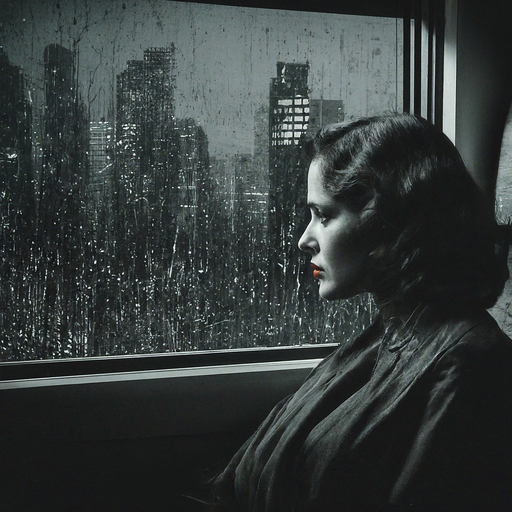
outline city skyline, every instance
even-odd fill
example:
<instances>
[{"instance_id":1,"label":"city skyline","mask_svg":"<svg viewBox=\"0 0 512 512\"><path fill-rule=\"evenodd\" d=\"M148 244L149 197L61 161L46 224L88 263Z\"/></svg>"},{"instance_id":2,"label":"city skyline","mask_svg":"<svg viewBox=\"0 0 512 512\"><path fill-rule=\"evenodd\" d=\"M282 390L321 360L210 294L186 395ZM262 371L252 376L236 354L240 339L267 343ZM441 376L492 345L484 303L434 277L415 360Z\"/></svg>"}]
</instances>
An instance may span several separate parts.
<instances>
[{"instance_id":1,"label":"city skyline","mask_svg":"<svg viewBox=\"0 0 512 512\"><path fill-rule=\"evenodd\" d=\"M3 297L18 296L19 302L6 301L0 331L10 341L0 346L0 359L29 359L174 351L243 346L251 339L257 345L311 341L313 326L323 327L323 315L305 308L305 297L314 294L317 286L303 270L304 260L299 257L294 235L305 216L301 201L305 188L301 147L309 125L310 108L307 65L278 62L275 75L270 78L267 136L258 140L258 153L210 160L207 134L194 118L175 118L172 79L174 47L151 47L144 51L144 60L130 60L128 70L117 75L115 127L90 121L76 89L76 53L52 43L44 49L44 96L39 123L42 132L39 146L31 153L30 102L26 100L25 80L18 66L9 64L6 54L0 50L5 88L1 106L11 121L2 127L2 178L7 187L0 214L5 236ZM340 326L334 332L359 328L341 311L332 318ZM317 100L321 115L341 113L342 105ZM276 205L290 204L290 215L276 218ZM280 270L272 273L266 262L275 261ZM364 325L369 319L371 308L360 319ZM270 164L282 172L268 173Z\"/></svg>"},{"instance_id":2,"label":"city skyline","mask_svg":"<svg viewBox=\"0 0 512 512\"><path fill-rule=\"evenodd\" d=\"M113 119L116 76L126 70L128 60L141 60L147 47L176 46L176 118L194 118L206 130L212 156L254 153L255 117L260 106L268 104L269 80L275 73L275 62L308 63L310 67L310 86L312 97L344 101L347 116L356 116L379 111L396 109L400 98L396 61L400 58L401 44L396 20L337 15L222 6L158 0L143 3L95 0L83 3L77 1L57 3L26 0L19 2L4 0L6 16L0 31L0 41L12 64L20 66L35 88L33 95L37 100L42 74L42 53L46 44L57 43L76 51L82 98L90 112L90 120Z\"/></svg>"}]
</instances>

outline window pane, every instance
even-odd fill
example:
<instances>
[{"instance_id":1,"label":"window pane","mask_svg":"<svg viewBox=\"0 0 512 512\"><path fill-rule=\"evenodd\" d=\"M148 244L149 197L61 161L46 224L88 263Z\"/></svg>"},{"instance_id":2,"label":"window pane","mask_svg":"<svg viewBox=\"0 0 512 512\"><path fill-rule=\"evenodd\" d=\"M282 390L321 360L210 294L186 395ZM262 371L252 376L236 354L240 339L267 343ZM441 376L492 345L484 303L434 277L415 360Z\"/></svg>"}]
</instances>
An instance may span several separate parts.
<instances>
[{"instance_id":1,"label":"window pane","mask_svg":"<svg viewBox=\"0 0 512 512\"><path fill-rule=\"evenodd\" d=\"M336 304L320 302L307 260L296 247L306 220L306 166L302 149L306 138L323 125L364 115L402 110L402 25L397 19L260 9L166 1L130 2L126 1L52 2L10 0L5 8L0 35L0 155L2 250L0 294L0 360L20 360L315 343L340 341L365 327L374 312L367 296Z\"/></svg>"}]
</instances>

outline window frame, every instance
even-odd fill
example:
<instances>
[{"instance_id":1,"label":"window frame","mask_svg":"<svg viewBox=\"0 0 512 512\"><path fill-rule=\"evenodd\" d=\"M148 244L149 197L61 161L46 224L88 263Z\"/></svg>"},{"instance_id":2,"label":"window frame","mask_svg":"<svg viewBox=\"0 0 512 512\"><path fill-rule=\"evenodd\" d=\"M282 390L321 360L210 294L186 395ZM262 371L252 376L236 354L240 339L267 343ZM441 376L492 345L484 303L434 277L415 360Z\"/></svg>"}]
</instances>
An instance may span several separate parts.
<instances>
[{"instance_id":1,"label":"window frame","mask_svg":"<svg viewBox=\"0 0 512 512\"><path fill-rule=\"evenodd\" d=\"M257 365L297 360L316 360L324 358L332 352L338 345L334 343L310 345L274 347L260 347L233 349L147 354L43 360L15 361L0 362L0 390L4 388L2 383L15 381L73 377L87 375L103 375L115 373L158 372L171 369L180 370L194 368L220 367L230 365Z\"/></svg>"}]
</instances>

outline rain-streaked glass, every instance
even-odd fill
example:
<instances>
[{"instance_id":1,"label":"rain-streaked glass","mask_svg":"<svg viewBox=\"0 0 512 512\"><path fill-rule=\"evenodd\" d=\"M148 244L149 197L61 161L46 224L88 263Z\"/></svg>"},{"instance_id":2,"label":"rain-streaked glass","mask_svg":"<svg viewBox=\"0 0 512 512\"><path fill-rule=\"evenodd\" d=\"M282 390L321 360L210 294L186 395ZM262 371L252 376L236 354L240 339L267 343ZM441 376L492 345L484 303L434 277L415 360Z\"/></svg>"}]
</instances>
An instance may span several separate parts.
<instances>
[{"instance_id":1,"label":"rain-streaked glass","mask_svg":"<svg viewBox=\"0 0 512 512\"><path fill-rule=\"evenodd\" d=\"M110 0L67 1L9 0L4 3L0 33L0 360L20 360L339 342L359 332L373 317L373 304L367 295L332 304L321 302L305 256L298 251L297 240L307 220L305 142L323 124L402 109L402 22L397 19L247 8L155 0L145 2Z\"/></svg>"}]
</instances>

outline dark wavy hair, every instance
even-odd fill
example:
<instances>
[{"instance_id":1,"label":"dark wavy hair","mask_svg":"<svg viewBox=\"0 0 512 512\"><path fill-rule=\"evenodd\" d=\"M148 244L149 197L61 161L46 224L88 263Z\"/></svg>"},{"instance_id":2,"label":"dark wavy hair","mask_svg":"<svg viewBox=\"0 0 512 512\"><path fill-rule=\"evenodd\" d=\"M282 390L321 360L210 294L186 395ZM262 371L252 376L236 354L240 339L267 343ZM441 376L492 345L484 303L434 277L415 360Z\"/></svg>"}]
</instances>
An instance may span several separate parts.
<instances>
[{"instance_id":1,"label":"dark wavy hair","mask_svg":"<svg viewBox=\"0 0 512 512\"><path fill-rule=\"evenodd\" d=\"M422 118L406 114L392 114L327 126L320 130L313 142L312 159L320 158L324 186L335 198L354 210L369 209L362 228L364 235L370 237L372 250L369 259L370 289L384 305L435 304L450 308L491 307L501 293L509 275L507 265L509 226L498 226L492 208L468 172L456 148L441 130Z\"/></svg>"}]
</instances>

